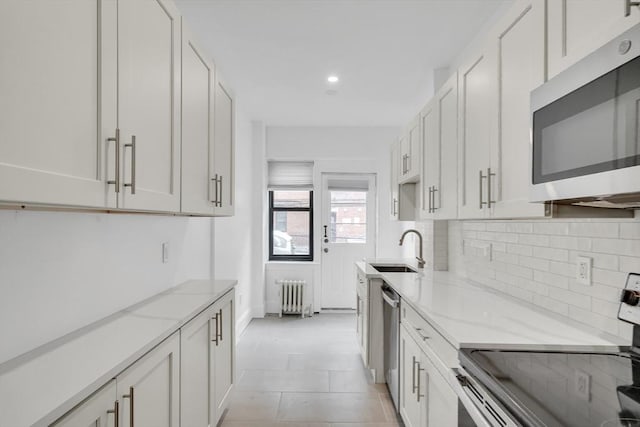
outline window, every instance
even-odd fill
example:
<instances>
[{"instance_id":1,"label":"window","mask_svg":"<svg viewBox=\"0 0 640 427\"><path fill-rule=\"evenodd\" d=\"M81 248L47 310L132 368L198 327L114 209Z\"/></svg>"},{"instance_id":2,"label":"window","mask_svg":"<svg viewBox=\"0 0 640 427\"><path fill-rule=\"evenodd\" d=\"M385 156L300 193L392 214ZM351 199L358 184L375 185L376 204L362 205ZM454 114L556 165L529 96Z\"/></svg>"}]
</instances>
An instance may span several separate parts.
<instances>
[{"instance_id":1,"label":"window","mask_svg":"<svg viewBox=\"0 0 640 427\"><path fill-rule=\"evenodd\" d=\"M286 260L313 261L313 191L271 190L269 194L269 245L270 249L269 260Z\"/></svg>"},{"instance_id":2,"label":"window","mask_svg":"<svg viewBox=\"0 0 640 427\"><path fill-rule=\"evenodd\" d=\"M367 226L366 221L366 211L367 191L341 191L331 190L330 194L331 212L330 234L329 238L331 243L366 243Z\"/></svg>"}]
</instances>

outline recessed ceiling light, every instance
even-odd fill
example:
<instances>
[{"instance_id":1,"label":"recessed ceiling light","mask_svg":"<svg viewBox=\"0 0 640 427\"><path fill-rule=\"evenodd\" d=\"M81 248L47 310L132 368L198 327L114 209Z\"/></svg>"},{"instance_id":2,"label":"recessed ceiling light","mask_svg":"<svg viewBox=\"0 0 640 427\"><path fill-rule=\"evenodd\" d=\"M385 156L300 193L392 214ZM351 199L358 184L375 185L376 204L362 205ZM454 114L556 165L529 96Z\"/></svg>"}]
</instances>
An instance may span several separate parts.
<instances>
[{"instance_id":1,"label":"recessed ceiling light","mask_svg":"<svg viewBox=\"0 0 640 427\"><path fill-rule=\"evenodd\" d=\"M328 82L331 83L336 83L340 80L339 79L336 75L330 75L327 79Z\"/></svg>"}]
</instances>

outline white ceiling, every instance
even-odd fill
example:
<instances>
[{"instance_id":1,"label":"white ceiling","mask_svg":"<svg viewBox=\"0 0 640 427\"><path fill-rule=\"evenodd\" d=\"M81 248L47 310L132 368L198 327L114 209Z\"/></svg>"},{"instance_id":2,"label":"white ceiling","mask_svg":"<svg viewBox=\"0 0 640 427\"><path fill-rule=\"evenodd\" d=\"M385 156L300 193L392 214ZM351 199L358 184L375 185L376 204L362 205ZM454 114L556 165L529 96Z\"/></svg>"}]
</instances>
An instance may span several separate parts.
<instances>
[{"instance_id":1,"label":"white ceiling","mask_svg":"<svg viewBox=\"0 0 640 427\"><path fill-rule=\"evenodd\" d=\"M291 126L396 126L405 124L421 107L433 93L433 69L447 66L500 7L513 0L175 0L200 43L215 59L217 66L238 97L243 109L252 120L262 120L268 125ZM327 76L333 73L339 76L340 82L334 86L327 83ZM338 92L332 95L326 93L332 89Z\"/></svg>"}]
</instances>

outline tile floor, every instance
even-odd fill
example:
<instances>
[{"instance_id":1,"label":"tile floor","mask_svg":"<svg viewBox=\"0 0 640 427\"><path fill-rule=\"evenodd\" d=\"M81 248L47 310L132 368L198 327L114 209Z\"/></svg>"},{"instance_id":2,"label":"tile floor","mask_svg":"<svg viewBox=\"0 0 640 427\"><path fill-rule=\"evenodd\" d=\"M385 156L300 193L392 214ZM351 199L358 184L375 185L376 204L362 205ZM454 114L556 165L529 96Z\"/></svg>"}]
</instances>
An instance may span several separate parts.
<instances>
[{"instance_id":1,"label":"tile floor","mask_svg":"<svg viewBox=\"0 0 640 427\"><path fill-rule=\"evenodd\" d=\"M402 425L397 419L386 385L369 383L360 355L356 337L355 314L317 314L310 318L302 319L298 316L274 317L253 320L237 342L237 384L228 410L221 423L221 427L261 426L270 427L394 427Z\"/></svg>"}]
</instances>

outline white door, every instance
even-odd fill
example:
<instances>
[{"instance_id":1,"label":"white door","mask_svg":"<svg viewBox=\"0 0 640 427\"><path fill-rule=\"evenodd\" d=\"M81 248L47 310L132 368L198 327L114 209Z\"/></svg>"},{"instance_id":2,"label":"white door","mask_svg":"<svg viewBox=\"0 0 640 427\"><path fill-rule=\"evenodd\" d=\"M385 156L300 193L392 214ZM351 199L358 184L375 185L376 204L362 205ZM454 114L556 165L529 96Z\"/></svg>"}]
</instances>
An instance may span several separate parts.
<instances>
[{"instance_id":1,"label":"white door","mask_svg":"<svg viewBox=\"0 0 640 427\"><path fill-rule=\"evenodd\" d=\"M322 309L356 309L356 289L354 285L356 276L355 262L367 257L375 257L375 237L376 219L375 215L376 199L375 174L322 174L322 219L318 227L321 244L322 293L321 304Z\"/></svg>"}]
</instances>

